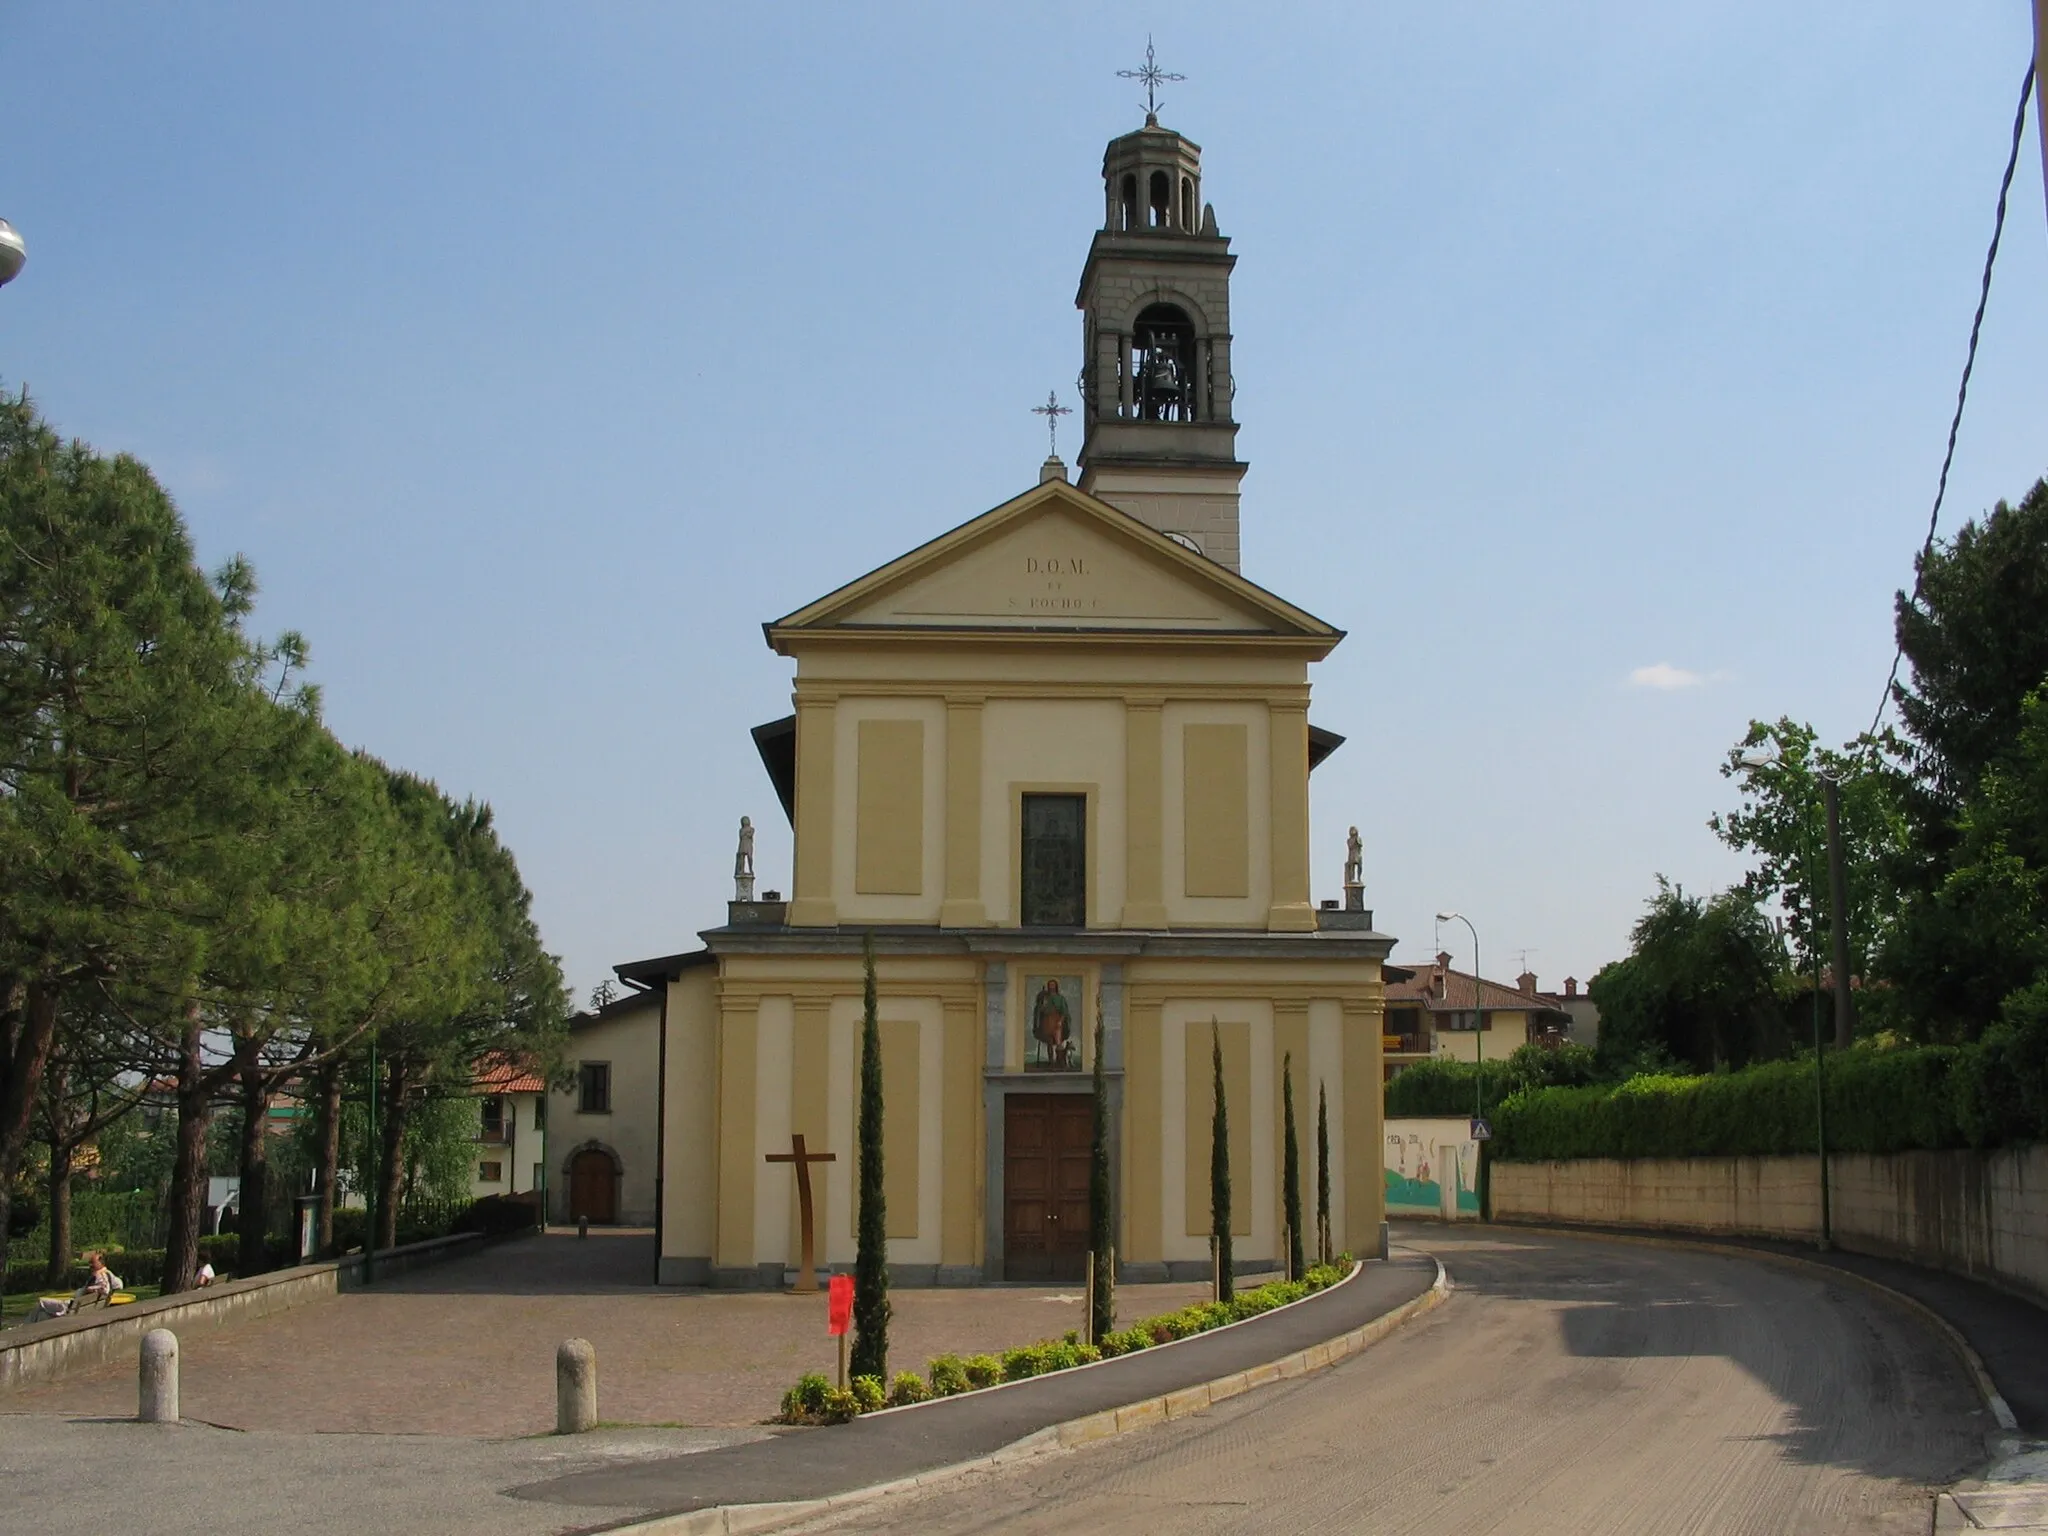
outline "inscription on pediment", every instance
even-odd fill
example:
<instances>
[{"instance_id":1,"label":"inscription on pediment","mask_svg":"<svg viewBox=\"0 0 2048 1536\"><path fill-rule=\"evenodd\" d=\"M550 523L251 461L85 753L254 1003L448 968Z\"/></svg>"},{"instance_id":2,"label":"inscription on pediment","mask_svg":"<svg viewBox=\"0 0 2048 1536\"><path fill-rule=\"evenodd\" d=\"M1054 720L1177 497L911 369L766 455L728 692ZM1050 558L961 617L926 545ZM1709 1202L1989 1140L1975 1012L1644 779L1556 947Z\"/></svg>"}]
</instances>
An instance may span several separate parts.
<instances>
[{"instance_id":1,"label":"inscription on pediment","mask_svg":"<svg viewBox=\"0 0 2048 1536\"><path fill-rule=\"evenodd\" d=\"M1261 616L1195 575L1054 510L922 574L842 619L842 623L950 626L1055 626L1256 631L1271 628Z\"/></svg>"}]
</instances>

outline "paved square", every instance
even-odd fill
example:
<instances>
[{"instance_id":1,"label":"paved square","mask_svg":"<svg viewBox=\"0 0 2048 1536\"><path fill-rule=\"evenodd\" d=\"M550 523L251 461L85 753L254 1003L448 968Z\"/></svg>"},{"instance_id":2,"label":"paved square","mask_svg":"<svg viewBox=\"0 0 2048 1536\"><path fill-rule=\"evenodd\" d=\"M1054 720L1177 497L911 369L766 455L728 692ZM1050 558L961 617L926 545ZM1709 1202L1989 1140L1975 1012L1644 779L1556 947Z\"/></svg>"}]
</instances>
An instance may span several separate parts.
<instances>
[{"instance_id":1,"label":"paved square","mask_svg":"<svg viewBox=\"0 0 2048 1536\"><path fill-rule=\"evenodd\" d=\"M183 1412L189 1420L249 1430L517 1437L552 1430L554 1419L553 1351L562 1339L581 1335L597 1349L600 1418L621 1424L715 1426L756 1425L774 1412L784 1389L807 1369L833 1373L837 1350L826 1334L824 1297L655 1287L651 1234L595 1231L584 1241L565 1231L511 1241L392 1281L263 1318L180 1334ZM993 1351L1058 1335L1081 1322L1080 1289L1003 1288L893 1290L892 1369L918 1369L935 1353ZM137 1400L134 1359L0 1396L0 1413L133 1416ZM1202 1299L1206 1285L1126 1286L1119 1291L1119 1318L1127 1322Z\"/></svg>"}]
</instances>

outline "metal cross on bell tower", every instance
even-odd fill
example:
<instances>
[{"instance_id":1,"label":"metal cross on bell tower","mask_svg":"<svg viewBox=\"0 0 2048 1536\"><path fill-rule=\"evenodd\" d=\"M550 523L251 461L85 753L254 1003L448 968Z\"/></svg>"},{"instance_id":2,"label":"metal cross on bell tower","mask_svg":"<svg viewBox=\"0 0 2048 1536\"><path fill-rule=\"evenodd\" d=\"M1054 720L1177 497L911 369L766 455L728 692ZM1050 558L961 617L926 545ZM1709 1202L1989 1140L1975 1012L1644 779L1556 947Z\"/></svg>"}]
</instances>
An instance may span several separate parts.
<instances>
[{"instance_id":1,"label":"metal cross on bell tower","mask_svg":"<svg viewBox=\"0 0 2048 1536\"><path fill-rule=\"evenodd\" d=\"M1148 122L1156 120L1158 104L1157 89L1162 83L1183 81L1186 76L1162 70L1156 63L1152 36L1148 33L1145 65L1141 69L1117 71L1118 77L1142 81L1147 87L1146 109Z\"/></svg>"},{"instance_id":2,"label":"metal cross on bell tower","mask_svg":"<svg viewBox=\"0 0 2048 1536\"><path fill-rule=\"evenodd\" d=\"M1056 438L1058 421L1061 416L1073 414L1072 409L1058 404L1056 391L1049 391L1045 404L1031 408L1033 413L1046 417L1049 434L1049 457L1057 458L1057 447Z\"/></svg>"}]
</instances>

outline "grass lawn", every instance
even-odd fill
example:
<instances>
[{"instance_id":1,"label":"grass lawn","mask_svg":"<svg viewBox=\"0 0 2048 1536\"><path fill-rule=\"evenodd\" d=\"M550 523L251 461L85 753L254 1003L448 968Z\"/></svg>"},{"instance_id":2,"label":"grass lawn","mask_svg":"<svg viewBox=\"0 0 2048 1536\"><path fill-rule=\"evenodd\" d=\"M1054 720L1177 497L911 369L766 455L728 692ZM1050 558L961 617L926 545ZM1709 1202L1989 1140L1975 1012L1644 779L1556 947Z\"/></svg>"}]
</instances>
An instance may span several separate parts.
<instances>
[{"instance_id":1,"label":"grass lawn","mask_svg":"<svg viewBox=\"0 0 2048 1536\"><path fill-rule=\"evenodd\" d=\"M36 1303L42 1296L64 1294L61 1287L50 1287L40 1289L0 1295L0 1326L8 1326L21 1322L33 1309ZM159 1294L159 1286L152 1284L124 1287L124 1293L133 1295L139 1300L156 1299Z\"/></svg>"}]
</instances>

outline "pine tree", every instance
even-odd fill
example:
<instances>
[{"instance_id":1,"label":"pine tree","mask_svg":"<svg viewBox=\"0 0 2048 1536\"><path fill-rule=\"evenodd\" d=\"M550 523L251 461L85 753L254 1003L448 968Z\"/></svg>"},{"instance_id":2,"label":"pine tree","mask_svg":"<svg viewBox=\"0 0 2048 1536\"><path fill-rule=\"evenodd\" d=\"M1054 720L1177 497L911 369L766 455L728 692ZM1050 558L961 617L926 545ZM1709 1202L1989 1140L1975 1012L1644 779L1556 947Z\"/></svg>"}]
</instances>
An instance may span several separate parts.
<instances>
[{"instance_id":1,"label":"pine tree","mask_svg":"<svg viewBox=\"0 0 2048 1536\"><path fill-rule=\"evenodd\" d=\"M1284 1154L1283 1183L1283 1204L1288 1233L1288 1279L1298 1279L1305 1271L1299 1148L1291 1074L1291 1052L1283 1056Z\"/></svg>"},{"instance_id":2,"label":"pine tree","mask_svg":"<svg viewBox=\"0 0 2048 1536\"><path fill-rule=\"evenodd\" d=\"M1108 1102L1104 1055L1104 1028L1098 999L1094 1046L1093 1077L1093 1123L1089 1193L1090 1249L1093 1256L1093 1286L1090 1298L1090 1339L1098 1341L1114 1329L1114 1289L1108 1127Z\"/></svg>"},{"instance_id":3,"label":"pine tree","mask_svg":"<svg viewBox=\"0 0 2048 1536\"><path fill-rule=\"evenodd\" d=\"M891 1315L887 1272L883 1126L884 1098L878 1021L876 971L872 933L863 940L864 986L857 1135L859 1172L855 1282L850 1375L871 1375L887 1381L888 1329Z\"/></svg>"},{"instance_id":4,"label":"pine tree","mask_svg":"<svg viewBox=\"0 0 2048 1536\"><path fill-rule=\"evenodd\" d=\"M1231 1200L1227 1112L1219 1029L1212 1019L1213 1107L1211 1173L1212 1237L1216 1258L1219 1300L1230 1301L1234 1296Z\"/></svg>"},{"instance_id":5,"label":"pine tree","mask_svg":"<svg viewBox=\"0 0 2048 1536\"><path fill-rule=\"evenodd\" d=\"M1317 1217L1319 1262L1326 1264L1332 1261L1331 1226L1331 1198L1329 1131L1326 1084L1318 1083L1317 1161Z\"/></svg>"}]
</instances>

